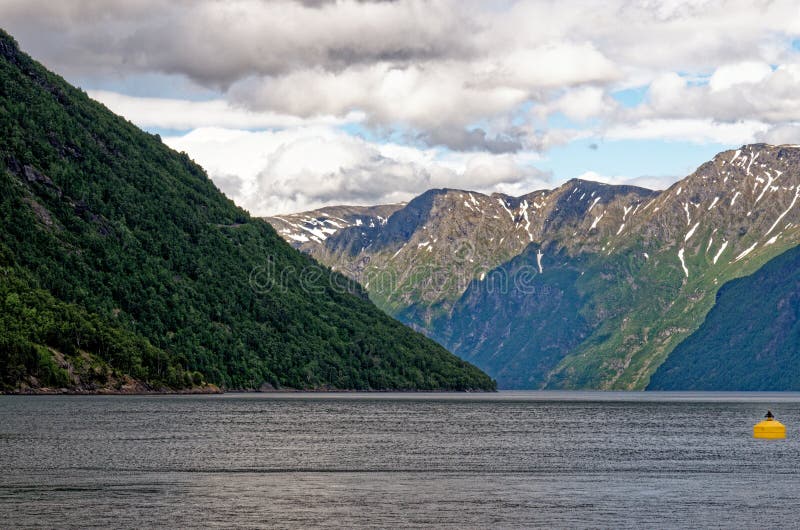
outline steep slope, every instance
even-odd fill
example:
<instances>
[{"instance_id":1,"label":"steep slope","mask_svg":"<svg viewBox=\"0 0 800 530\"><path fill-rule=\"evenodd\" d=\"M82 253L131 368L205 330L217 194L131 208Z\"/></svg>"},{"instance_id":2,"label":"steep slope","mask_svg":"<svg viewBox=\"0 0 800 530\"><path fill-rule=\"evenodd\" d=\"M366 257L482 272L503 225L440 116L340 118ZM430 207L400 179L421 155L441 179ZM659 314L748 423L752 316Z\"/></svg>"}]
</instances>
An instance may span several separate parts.
<instances>
[{"instance_id":1,"label":"steep slope","mask_svg":"<svg viewBox=\"0 0 800 530\"><path fill-rule=\"evenodd\" d=\"M539 245L531 244L522 254L492 271L481 281L473 282L455 306L447 321L437 329L442 335L435 337L471 362L493 373L502 388L537 388L559 362L589 335L591 328L580 312L587 302L585 295L577 291L577 282L583 270L582 257L571 259L564 251L556 252L551 248L542 249ZM544 253L549 257L543 261Z\"/></svg>"},{"instance_id":2,"label":"steep slope","mask_svg":"<svg viewBox=\"0 0 800 530\"><path fill-rule=\"evenodd\" d=\"M416 389L491 389L494 383L478 370L373 307L360 287L300 254L284 242L266 222L251 218L222 195L197 164L110 112L19 51L14 39L0 32L0 218L0 262L5 311L0 336L0 383L5 388L70 383L63 374L85 357L105 374L104 362L114 377L132 376L151 388L190 386L210 382L228 388L290 387L299 388Z\"/></svg>"},{"instance_id":3,"label":"steep slope","mask_svg":"<svg viewBox=\"0 0 800 530\"><path fill-rule=\"evenodd\" d=\"M716 303L698 330L677 346L667 359L652 376L648 389L661 390L689 389L694 390L800 390L800 312L800 247L796 247L772 260L752 275L727 282L719 291Z\"/></svg>"},{"instance_id":4,"label":"steep slope","mask_svg":"<svg viewBox=\"0 0 800 530\"><path fill-rule=\"evenodd\" d=\"M757 144L722 153L662 193L573 180L554 190L538 191L516 199L449 190L434 190L408 203L422 205L405 229L386 234L405 210L399 210L362 245L340 246L325 242L306 251L351 276L363 279L373 299L390 313L428 333L463 358L471 360L497 378L501 387L598 388L642 389L676 345L694 332L713 305L718 288L729 280L746 275L800 242L800 147ZM548 291L553 297L538 297Z\"/></svg>"}]
</instances>

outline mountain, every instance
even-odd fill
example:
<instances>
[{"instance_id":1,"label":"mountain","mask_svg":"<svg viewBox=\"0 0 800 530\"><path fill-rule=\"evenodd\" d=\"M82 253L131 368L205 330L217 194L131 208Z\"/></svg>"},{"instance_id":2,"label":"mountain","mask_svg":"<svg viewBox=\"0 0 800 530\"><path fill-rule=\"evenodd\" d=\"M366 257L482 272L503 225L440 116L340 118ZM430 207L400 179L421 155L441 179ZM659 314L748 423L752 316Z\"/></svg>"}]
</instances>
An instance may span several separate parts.
<instances>
[{"instance_id":1,"label":"mountain","mask_svg":"<svg viewBox=\"0 0 800 530\"><path fill-rule=\"evenodd\" d=\"M726 282L750 274L800 242L800 146L755 144L724 152L663 192L573 180L553 190L537 191L519 198L452 190L432 190L409 202L374 231L359 233L351 227L303 250L363 283L378 306L433 337L459 355L486 370L503 388L571 388L642 389L676 346L696 332L715 303L717 292Z\"/></svg>"},{"instance_id":2,"label":"mountain","mask_svg":"<svg viewBox=\"0 0 800 530\"><path fill-rule=\"evenodd\" d=\"M479 370L378 310L359 286L289 247L264 220L252 218L221 194L198 165L114 114L25 55L9 35L0 32L0 249L0 391L53 387L84 391L168 389L226 389L291 388L484 390L494 388L494 382Z\"/></svg>"},{"instance_id":3,"label":"mountain","mask_svg":"<svg viewBox=\"0 0 800 530\"><path fill-rule=\"evenodd\" d=\"M468 191L445 189L431 190L414 199L374 226L350 226L332 233L323 240L304 242L295 246L363 284L378 306L423 330L433 330L440 319L447 316L470 282L521 253L532 242L547 238L572 238L573 247L597 239L606 227L589 230L594 221L590 213L604 205L637 204L654 195L651 191L629 186L609 186L592 182L576 180L555 190L539 191L520 197L495 194L490 196ZM296 218L320 218L333 215L329 209L322 209L310 214L296 214ZM267 218L278 227L282 218ZM282 233L291 242L293 237Z\"/></svg>"}]
</instances>

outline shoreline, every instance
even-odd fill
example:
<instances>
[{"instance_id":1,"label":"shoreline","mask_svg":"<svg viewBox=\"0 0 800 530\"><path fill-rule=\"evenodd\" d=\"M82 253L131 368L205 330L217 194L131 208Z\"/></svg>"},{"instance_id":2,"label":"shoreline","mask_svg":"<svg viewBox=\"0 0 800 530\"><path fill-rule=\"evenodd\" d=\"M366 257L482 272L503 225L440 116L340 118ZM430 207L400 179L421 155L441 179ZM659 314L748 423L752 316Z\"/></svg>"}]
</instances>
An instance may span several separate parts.
<instances>
[{"instance_id":1,"label":"shoreline","mask_svg":"<svg viewBox=\"0 0 800 530\"><path fill-rule=\"evenodd\" d=\"M8 391L0 391L0 395L19 396L138 396L161 395L230 395L243 394L290 395L307 393L312 394L372 394L386 394L391 393L414 394L428 393L443 394L497 394L498 390L469 389L463 390L421 389L288 389L290 388L265 390L257 389L221 389L215 385L208 385L207 387L196 389L142 389L144 388L115 390L107 389L94 390L80 389L30 388Z\"/></svg>"}]
</instances>

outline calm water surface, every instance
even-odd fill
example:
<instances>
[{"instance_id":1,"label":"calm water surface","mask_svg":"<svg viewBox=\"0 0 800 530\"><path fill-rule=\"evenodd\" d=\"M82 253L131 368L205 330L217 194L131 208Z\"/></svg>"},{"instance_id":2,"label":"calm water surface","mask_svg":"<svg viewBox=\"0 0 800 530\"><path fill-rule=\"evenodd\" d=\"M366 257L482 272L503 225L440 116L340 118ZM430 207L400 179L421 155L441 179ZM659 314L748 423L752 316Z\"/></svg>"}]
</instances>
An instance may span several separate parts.
<instances>
[{"instance_id":1,"label":"calm water surface","mask_svg":"<svg viewBox=\"0 0 800 530\"><path fill-rule=\"evenodd\" d=\"M800 527L800 394L547 393L488 394L335 394L103 397L0 397L0 528L10 527L260 527L359 526L664 528L669 527ZM788 427L789 438L782 441L754 441L751 429L769 407Z\"/></svg>"}]
</instances>

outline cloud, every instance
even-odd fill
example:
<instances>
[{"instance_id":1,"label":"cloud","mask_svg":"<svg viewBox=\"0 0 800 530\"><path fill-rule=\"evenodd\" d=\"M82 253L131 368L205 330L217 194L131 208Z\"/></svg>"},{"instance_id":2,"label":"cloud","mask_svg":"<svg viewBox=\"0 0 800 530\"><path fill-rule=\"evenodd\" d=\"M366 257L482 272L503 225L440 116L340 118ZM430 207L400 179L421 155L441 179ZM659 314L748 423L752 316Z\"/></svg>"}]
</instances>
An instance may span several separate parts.
<instances>
[{"instance_id":1,"label":"cloud","mask_svg":"<svg viewBox=\"0 0 800 530\"><path fill-rule=\"evenodd\" d=\"M626 185L642 187L647 189L656 190L663 190L667 188L683 176L668 175L662 176L641 176L635 177L603 175L593 171L588 171L576 177L580 179L615 185Z\"/></svg>"},{"instance_id":2,"label":"cloud","mask_svg":"<svg viewBox=\"0 0 800 530\"><path fill-rule=\"evenodd\" d=\"M754 120L770 123L777 123L800 120L800 92L796 89L800 84L800 62L781 65L773 70L769 65L756 63L725 65L716 69L707 84L690 84L688 79L673 72L662 74L651 83L646 104L634 110L634 114L642 117L691 118L703 117L726 122Z\"/></svg>"},{"instance_id":3,"label":"cloud","mask_svg":"<svg viewBox=\"0 0 800 530\"><path fill-rule=\"evenodd\" d=\"M793 44L800 36L800 5L794 0L610 0L606 2L409 0L379 1L335 0L104 0L5 0L0 3L0 19L27 51L72 81L105 80L89 94L143 127L195 131L165 140L201 161L221 188L255 213L288 211L337 202L392 202L437 185L524 193L550 178L536 169L538 154L582 138L595 145L604 139L674 141L736 145L753 141L797 141L800 113L800 52ZM643 101L625 105L614 98L620 90L643 87L646 92ZM193 90L194 101L177 99L176 79ZM336 127L354 123L370 141L355 137ZM146 84L148 98L133 97L133 79Z\"/></svg>"},{"instance_id":4,"label":"cloud","mask_svg":"<svg viewBox=\"0 0 800 530\"><path fill-rule=\"evenodd\" d=\"M712 93L728 89L734 86L744 84L754 84L762 81L771 75L772 69L769 64L763 62L749 61L723 65L715 70L709 81L709 88Z\"/></svg>"},{"instance_id":5,"label":"cloud","mask_svg":"<svg viewBox=\"0 0 800 530\"><path fill-rule=\"evenodd\" d=\"M181 118L174 102L127 102L97 94L114 107L159 127L196 126L247 127L315 120L321 116L345 121L356 112L377 130L416 132L419 140L460 150L516 151L543 144L530 126L513 120L521 105L532 105L539 119L558 112L577 122L601 119L600 127L616 128L645 119L710 119L720 123L753 120L774 124L800 119L797 66L800 54L790 44L800 33L800 5L790 0L704 0L688 1L612 0L604 3L519 1L504 4L450 0L340 1L243 0L93 1L7 0L0 5L0 17L27 49L68 76L131 76L147 74L182 76L219 93L218 101L190 106L195 119ZM651 84L650 101L634 117L619 111L609 94L619 87ZM490 130L480 124L506 122L507 128ZM160 120L157 105L169 106ZM140 111L131 108L138 103L151 107Z\"/></svg>"},{"instance_id":6,"label":"cloud","mask_svg":"<svg viewBox=\"0 0 800 530\"><path fill-rule=\"evenodd\" d=\"M541 120L549 115L558 112L573 120L580 122L599 117L608 116L618 105L602 88L594 86L587 86L565 91L562 95L548 103L540 105L534 108L534 112Z\"/></svg>"},{"instance_id":7,"label":"cloud","mask_svg":"<svg viewBox=\"0 0 800 530\"><path fill-rule=\"evenodd\" d=\"M165 138L165 143L178 150L186 152L207 169L214 182L235 201L256 215L264 215L305 210L329 204L377 204L404 201L433 187L450 187L492 191L501 186L526 186L548 178L531 164L538 156L531 153L510 154L466 153L417 148L395 144L376 144L327 126L314 126L278 131L250 131L215 128L200 128L184 135Z\"/></svg>"},{"instance_id":8,"label":"cloud","mask_svg":"<svg viewBox=\"0 0 800 530\"><path fill-rule=\"evenodd\" d=\"M491 153L502 153L515 152L523 149L523 140L525 133L520 130L492 137L482 128L468 129L458 129L442 128L435 129L430 133L420 134L417 138L428 145L440 145L461 151L487 151Z\"/></svg>"},{"instance_id":9,"label":"cloud","mask_svg":"<svg viewBox=\"0 0 800 530\"><path fill-rule=\"evenodd\" d=\"M53 2L49 0L7 0L0 8L0 14L7 25L23 37L36 35L36 30L47 26L66 46L38 46L48 58L71 70L97 69L181 73L201 83L222 87L252 75L276 75L299 69L320 67L326 70L338 70L354 64L367 64L384 61L405 61L464 55L469 43L459 36L472 28L473 21L459 15L450 3L441 1L363 2L344 0L336 2L308 2L245 0L218 1L210 0L189 1L123 0Z\"/></svg>"},{"instance_id":10,"label":"cloud","mask_svg":"<svg viewBox=\"0 0 800 530\"><path fill-rule=\"evenodd\" d=\"M698 143L713 143L726 144L749 143L755 141L757 135L765 133L769 130L769 126L763 123L755 121L742 121L730 123L719 122L709 119L648 119L614 126L605 131L605 138L612 140L633 139L640 140L651 139L688 141Z\"/></svg>"},{"instance_id":11,"label":"cloud","mask_svg":"<svg viewBox=\"0 0 800 530\"><path fill-rule=\"evenodd\" d=\"M757 134L755 140L761 142L778 145L783 144L800 144L800 122L796 123L792 123L784 124L773 127L766 131Z\"/></svg>"},{"instance_id":12,"label":"cloud","mask_svg":"<svg viewBox=\"0 0 800 530\"><path fill-rule=\"evenodd\" d=\"M363 121L363 113L352 112L342 118L331 116L313 116L307 119L291 115L271 112L256 112L243 107L237 107L222 99L206 101L194 101L177 99L134 97L108 91L95 91L89 90L88 95L106 106L112 111L125 117L141 127L182 130L206 127L213 127L249 129L280 128L306 126L315 124L338 125Z\"/></svg>"}]
</instances>

